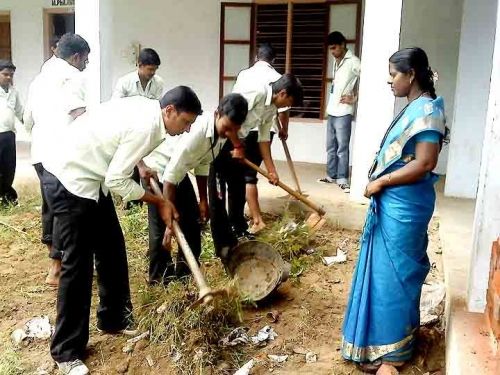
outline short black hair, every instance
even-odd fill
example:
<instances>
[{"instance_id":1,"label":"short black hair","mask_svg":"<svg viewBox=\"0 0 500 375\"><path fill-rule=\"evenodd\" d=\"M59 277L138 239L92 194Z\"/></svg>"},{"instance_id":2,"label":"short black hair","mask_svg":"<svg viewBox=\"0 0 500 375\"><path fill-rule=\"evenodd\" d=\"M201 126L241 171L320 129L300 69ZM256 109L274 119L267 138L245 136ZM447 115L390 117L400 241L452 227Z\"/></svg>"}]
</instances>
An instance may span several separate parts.
<instances>
[{"instance_id":1,"label":"short black hair","mask_svg":"<svg viewBox=\"0 0 500 375\"><path fill-rule=\"evenodd\" d=\"M160 58L158 54L154 49L150 48L145 48L140 51L138 59L138 64L141 65L152 65L159 66L161 63Z\"/></svg>"},{"instance_id":2,"label":"short black hair","mask_svg":"<svg viewBox=\"0 0 500 375\"><path fill-rule=\"evenodd\" d=\"M90 53L90 49L89 45L85 39L79 35L72 33L63 34L57 44L58 56L63 59L67 59L76 54L81 54Z\"/></svg>"},{"instance_id":3,"label":"short black hair","mask_svg":"<svg viewBox=\"0 0 500 375\"><path fill-rule=\"evenodd\" d=\"M301 106L303 101L303 88L301 83L299 79L295 75L287 73L287 74L282 75L280 79L275 82L271 83L273 94L276 94L283 90L286 90L287 95L293 97L294 106Z\"/></svg>"},{"instance_id":4,"label":"short black hair","mask_svg":"<svg viewBox=\"0 0 500 375\"><path fill-rule=\"evenodd\" d=\"M347 41L345 37L342 33L338 31L334 31L329 34L327 38L328 44L328 46L337 45L341 45L346 43Z\"/></svg>"},{"instance_id":5,"label":"short black hair","mask_svg":"<svg viewBox=\"0 0 500 375\"><path fill-rule=\"evenodd\" d=\"M276 58L276 54L275 50L271 44L269 43L261 43L259 47L257 53L257 59L260 60L270 63Z\"/></svg>"},{"instance_id":6,"label":"short black hair","mask_svg":"<svg viewBox=\"0 0 500 375\"><path fill-rule=\"evenodd\" d=\"M160 105L162 109L169 105L173 105L180 114L182 112L193 113L200 116L203 113L200 101L197 96L195 92L190 88L186 86L178 86L166 92L160 100Z\"/></svg>"},{"instance_id":7,"label":"short black hair","mask_svg":"<svg viewBox=\"0 0 500 375\"><path fill-rule=\"evenodd\" d=\"M245 122L248 112L248 103L246 99L240 94L235 93L231 93L223 97L220 101L217 110L220 116L226 116L233 122L239 125L243 124Z\"/></svg>"},{"instance_id":8,"label":"short black hair","mask_svg":"<svg viewBox=\"0 0 500 375\"><path fill-rule=\"evenodd\" d=\"M0 71L4 70L5 69L10 69L14 71L16 70L16 66L11 62L13 61L1 59L0 62Z\"/></svg>"}]
</instances>

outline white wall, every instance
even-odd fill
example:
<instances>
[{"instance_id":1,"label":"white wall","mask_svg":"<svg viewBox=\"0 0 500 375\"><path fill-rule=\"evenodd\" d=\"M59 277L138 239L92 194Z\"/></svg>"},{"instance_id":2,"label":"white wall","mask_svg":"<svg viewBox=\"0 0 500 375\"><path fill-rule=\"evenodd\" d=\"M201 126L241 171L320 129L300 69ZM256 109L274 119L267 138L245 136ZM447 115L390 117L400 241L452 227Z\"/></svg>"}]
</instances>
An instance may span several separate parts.
<instances>
[{"instance_id":1,"label":"white wall","mask_svg":"<svg viewBox=\"0 0 500 375\"><path fill-rule=\"evenodd\" d=\"M103 73L102 100L110 98L113 86L119 77L135 69L131 49L132 43L140 43L141 47L151 47L158 52L162 61L158 74L164 78L166 89L182 84L192 87L198 94L206 110L212 110L217 106L219 81L219 48L220 4L219 0L185 0L181 1L171 0L158 1L152 0L108 0L111 4L106 25L111 36L105 39L101 36L102 49L107 51L106 75Z\"/></svg>"},{"instance_id":2,"label":"white wall","mask_svg":"<svg viewBox=\"0 0 500 375\"><path fill-rule=\"evenodd\" d=\"M404 0L403 5L400 46L402 48L418 46L424 49L428 55L431 67L439 73L439 79L436 85L437 94L444 97L447 119L447 125L452 128L453 124L455 89L456 85L461 23L462 19L463 0L439 0L438 7L435 0ZM445 147L441 153L436 172L445 175L449 148Z\"/></svg>"},{"instance_id":3,"label":"white wall","mask_svg":"<svg viewBox=\"0 0 500 375\"><path fill-rule=\"evenodd\" d=\"M17 68L14 79L14 84L20 93L22 102L25 102L29 85L33 78L37 75L44 60L43 49L43 8L53 8L50 0L0 0L0 11L10 11L11 33L11 43L12 59ZM18 129L17 140L28 140L29 136L25 132L23 127Z\"/></svg>"},{"instance_id":4,"label":"white wall","mask_svg":"<svg viewBox=\"0 0 500 375\"><path fill-rule=\"evenodd\" d=\"M496 15L497 0L465 0L461 35L455 103L454 121L451 136L445 194L449 196L468 198L476 198L481 158L481 154L486 118L491 73Z\"/></svg>"},{"instance_id":5,"label":"white wall","mask_svg":"<svg viewBox=\"0 0 500 375\"><path fill-rule=\"evenodd\" d=\"M29 84L39 71L40 67L43 62L43 8L53 8L50 0L0 0L0 11L10 11L11 31L11 39L12 59L17 68L15 76L15 85L20 92L23 99L26 97Z\"/></svg>"},{"instance_id":6,"label":"white wall","mask_svg":"<svg viewBox=\"0 0 500 375\"><path fill-rule=\"evenodd\" d=\"M489 267L491 256L491 244L500 234L500 122L500 6L496 14L496 36L493 61L494 61L490 88L485 132L480 173L473 233L473 247L471 257L471 274L469 278L468 303L469 310L483 312L486 304L486 292L488 284Z\"/></svg>"},{"instance_id":7,"label":"white wall","mask_svg":"<svg viewBox=\"0 0 500 375\"><path fill-rule=\"evenodd\" d=\"M350 199L357 201L364 201L363 195L367 180L367 174L384 133L392 120L394 108L394 97L387 84L388 59L399 47L402 4L402 0L387 0L385 6L381 8L379 2L367 1L365 5L363 47L363 58L361 62L361 71L357 117L357 128L354 136L353 163Z\"/></svg>"},{"instance_id":8,"label":"white wall","mask_svg":"<svg viewBox=\"0 0 500 375\"><path fill-rule=\"evenodd\" d=\"M87 81L87 101L89 105L95 105L101 103L101 64L100 31L100 21L103 17L100 13L100 5L107 2L104 0L86 0L84 1L77 1L75 5L75 32L80 35L88 42L91 51L89 55L89 63L84 71Z\"/></svg>"}]
</instances>

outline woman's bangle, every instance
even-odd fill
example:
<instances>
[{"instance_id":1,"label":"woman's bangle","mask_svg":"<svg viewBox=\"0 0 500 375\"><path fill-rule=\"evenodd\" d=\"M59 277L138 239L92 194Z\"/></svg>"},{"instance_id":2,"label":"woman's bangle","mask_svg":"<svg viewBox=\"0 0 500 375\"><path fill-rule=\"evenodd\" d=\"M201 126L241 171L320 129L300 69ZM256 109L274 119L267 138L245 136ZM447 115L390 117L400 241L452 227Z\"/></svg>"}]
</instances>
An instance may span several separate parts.
<instances>
[{"instance_id":1,"label":"woman's bangle","mask_svg":"<svg viewBox=\"0 0 500 375\"><path fill-rule=\"evenodd\" d=\"M240 143L236 145L233 145L233 148L236 149L240 149L244 148L243 144L241 143Z\"/></svg>"}]
</instances>

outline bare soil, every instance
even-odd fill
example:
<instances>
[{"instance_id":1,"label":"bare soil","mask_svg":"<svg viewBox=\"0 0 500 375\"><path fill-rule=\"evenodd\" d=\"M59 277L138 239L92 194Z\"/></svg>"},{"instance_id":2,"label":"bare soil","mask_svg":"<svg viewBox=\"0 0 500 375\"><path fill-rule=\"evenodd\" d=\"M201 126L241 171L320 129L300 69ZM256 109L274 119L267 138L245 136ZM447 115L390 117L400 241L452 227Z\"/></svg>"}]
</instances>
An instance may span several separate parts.
<instances>
[{"instance_id":1,"label":"bare soil","mask_svg":"<svg viewBox=\"0 0 500 375\"><path fill-rule=\"evenodd\" d=\"M320 233L316 243L315 254L307 256L302 274L283 284L274 296L258 307L247 306L244 310L242 326L248 327L252 335L266 325L271 325L278 334L276 340L263 347L251 347L235 350L240 366L253 357L258 361L250 374L361 374L355 366L342 360L339 352L341 339L341 327L353 271L357 257L359 233L326 226ZM0 221L6 223L19 231L0 224L0 357L11 350L10 334L33 316L48 315L53 323L55 316L56 289L46 286L44 282L49 262L46 247L38 242L40 230L39 203L38 197L32 193L32 197L26 201L21 197L21 207L0 213ZM95 317L92 317L87 364L93 374L175 374L184 372L175 368L169 356L159 354L158 348L144 340L137 344L132 354L124 354L125 338L99 334L95 327ZM402 374L422 374L444 369L444 342L440 328L422 328L416 358L404 368ZM50 356L48 341L25 342L15 353L15 366L0 375L15 374L57 374ZM437 223L433 223L431 230L431 245L428 251L435 265L431 273L430 279L440 279L440 255ZM335 255L337 247L342 247L349 257L347 263L327 267L321 263L319 254ZM145 285L146 270L131 268L131 284L134 303L137 303L138 290ZM234 362L221 360L213 369L199 369L198 374L231 374L235 372ZM146 256L146 234L134 243L127 242L130 257ZM268 359L268 355L288 355L287 361L279 365ZM317 355L317 362L306 364L304 351L313 352ZM93 303L98 299L94 290Z\"/></svg>"}]
</instances>

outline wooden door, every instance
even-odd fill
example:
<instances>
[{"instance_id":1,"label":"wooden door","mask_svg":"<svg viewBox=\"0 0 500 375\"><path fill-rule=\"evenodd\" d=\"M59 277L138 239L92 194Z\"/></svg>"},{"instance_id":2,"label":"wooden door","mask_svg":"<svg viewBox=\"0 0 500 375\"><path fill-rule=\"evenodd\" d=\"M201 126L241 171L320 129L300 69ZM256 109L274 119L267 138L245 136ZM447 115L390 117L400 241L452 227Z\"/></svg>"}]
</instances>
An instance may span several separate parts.
<instances>
[{"instance_id":1,"label":"wooden door","mask_svg":"<svg viewBox=\"0 0 500 375\"><path fill-rule=\"evenodd\" d=\"M10 21L10 17L7 15L0 15L0 59L4 59L11 60L11 38Z\"/></svg>"}]
</instances>

